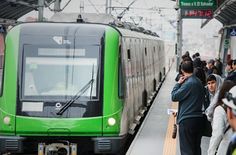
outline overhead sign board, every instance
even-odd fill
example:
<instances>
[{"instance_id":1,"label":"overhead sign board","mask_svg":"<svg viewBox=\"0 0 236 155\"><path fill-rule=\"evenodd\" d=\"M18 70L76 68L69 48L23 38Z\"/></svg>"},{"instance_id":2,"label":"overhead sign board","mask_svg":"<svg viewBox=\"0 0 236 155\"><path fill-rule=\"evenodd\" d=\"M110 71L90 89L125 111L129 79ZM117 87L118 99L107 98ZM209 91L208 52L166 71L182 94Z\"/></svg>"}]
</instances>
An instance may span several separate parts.
<instances>
[{"instance_id":1,"label":"overhead sign board","mask_svg":"<svg viewBox=\"0 0 236 155\"><path fill-rule=\"evenodd\" d=\"M196 18L200 19L198 18L205 19L212 19L213 17L213 10L209 9L210 10L202 10L186 9L181 9L181 17L184 18Z\"/></svg>"},{"instance_id":2,"label":"overhead sign board","mask_svg":"<svg viewBox=\"0 0 236 155\"><path fill-rule=\"evenodd\" d=\"M216 9L216 0L179 0L179 5L182 10L182 8L189 9L213 9L213 10Z\"/></svg>"}]
</instances>

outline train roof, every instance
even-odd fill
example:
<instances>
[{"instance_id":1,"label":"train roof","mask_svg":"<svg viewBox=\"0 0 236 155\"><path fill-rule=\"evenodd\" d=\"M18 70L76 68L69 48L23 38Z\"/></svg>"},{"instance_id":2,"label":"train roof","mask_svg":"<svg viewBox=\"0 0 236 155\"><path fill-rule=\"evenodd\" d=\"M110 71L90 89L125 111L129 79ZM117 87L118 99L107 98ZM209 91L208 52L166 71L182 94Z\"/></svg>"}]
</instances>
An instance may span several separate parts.
<instances>
[{"instance_id":1,"label":"train roof","mask_svg":"<svg viewBox=\"0 0 236 155\"><path fill-rule=\"evenodd\" d=\"M59 35L78 36L102 36L104 33L106 27L104 26L106 25L98 24L100 25L92 24L80 24L80 26L79 27L77 23L64 23L46 22L30 22L26 23L22 23L18 25L21 27L21 34L28 35ZM78 31L78 26L80 29L79 34Z\"/></svg>"},{"instance_id":2,"label":"train roof","mask_svg":"<svg viewBox=\"0 0 236 155\"><path fill-rule=\"evenodd\" d=\"M151 39L159 37L156 33L146 29L142 27L138 27L132 23L128 22L122 22L117 20L117 19L110 15L105 14L87 13L79 13L81 14L75 13L56 13L51 17L50 21L57 22L75 22L94 23L98 23L112 26L116 28L121 34L123 36L148 38Z\"/></svg>"},{"instance_id":3,"label":"train roof","mask_svg":"<svg viewBox=\"0 0 236 155\"><path fill-rule=\"evenodd\" d=\"M134 31L127 29L116 27L115 27L120 33L121 35L125 37L136 38L150 39L161 40L160 38L156 36L150 35L140 32Z\"/></svg>"},{"instance_id":4,"label":"train roof","mask_svg":"<svg viewBox=\"0 0 236 155\"><path fill-rule=\"evenodd\" d=\"M77 26L75 25L79 23L67 23L43 22L31 22L29 23L24 23L18 24L23 28L21 33L26 34L35 34L35 35L39 34L46 35L52 33L52 35L63 35L65 32L66 31L67 35L75 35L74 32L76 32ZM81 27L84 30L78 35L88 35L92 36L100 34L99 35L99 36L102 34L107 27L111 27L115 29L119 32L121 36L125 37L134 38L139 38L157 40L161 40L160 38L152 35L148 35L144 33L130 30L131 29L126 29L122 27L118 27L114 25L102 24L98 23L80 23ZM67 30L65 30L65 26L70 24L70 29L69 31L66 27ZM55 25L52 24L57 24L57 27L55 27ZM43 31L42 32L42 27L45 30ZM57 31L52 31L52 30L56 30Z\"/></svg>"}]
</instances>

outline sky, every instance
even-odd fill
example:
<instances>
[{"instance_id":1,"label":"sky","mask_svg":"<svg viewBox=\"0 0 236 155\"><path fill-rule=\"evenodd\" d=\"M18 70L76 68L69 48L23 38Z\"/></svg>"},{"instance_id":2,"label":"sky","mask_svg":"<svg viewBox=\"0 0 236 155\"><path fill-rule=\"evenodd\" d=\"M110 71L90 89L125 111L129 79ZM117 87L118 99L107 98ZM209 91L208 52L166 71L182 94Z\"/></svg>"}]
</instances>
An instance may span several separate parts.
<instances>
[{"instance_id":1,"label":"sky","mask_svg":"<svg viewBox=\"0 0 236 155\"><path fill-rule=\"evenodd\" d=\"M114 8L111 12L112 15L116 17L125 9L119 7L126 7L134 1L129 10L125 12L122 20L132 22L138 26L142 26L146 29L150 29L158 34L165 40L170 40L174 42L176 41L176 29L177 21L176 23L177 16L177 12L174 8L176 7L176 2L169 0L111 0L112 6ZM217 20L211 20L204 28L200 28L202 20L198 19L183 19L183 52L189 50L191 55L195 52L201 52L204 58L206 56L210 57L215 56L219 46L218 44L220 36L218 32L222 26ZM106 0L72 0L69 4L62 12L78 13L82 12L91 13L105 13L106 7ZM54 14L46 8L44 13L45 17L49 18ZM28 16L37 16L37 12L33 12L20 19L23 20ZM62 0L61 7L64 7L69 0ZM209 45L204 43L209 42ZM83 9L80 8L84 5ZM50 6L52 8L54 7Z\"/></svg>"},{"instance_id":2,"label":"sky","mask_svg":"<svg viewBox=\"0 0 236 155\"><path fill-rule=\"evenodd\" d=\"M133 2L134 2L130 7L129 11L126 11L122 19L124 21L132 22L138 26L145 27L143 28L151 30L164 37L167 33L167 38L172 39L170 40L175 40L176 27L176 23L175 21L177 16L174 7L176 3L170 0L111 0L112 5L111 6L115 9L112 9L111 14L116 17L123 11L125 7L129 6ZM82 12L91 13L106 13L106 0L72 0L69 4L62 12L78 13ZM44 16L49 18L54 14L49 9L45 9ZM19 20L24 20L28 16L37 16L37 12L33 11L33 12L28 14ZM62 9L69 0L62 0L61 7ZM84 5L84 10L80 9L81 5ZM49 7L53 8L53 5Z\"/></svg>"}]
</instances>

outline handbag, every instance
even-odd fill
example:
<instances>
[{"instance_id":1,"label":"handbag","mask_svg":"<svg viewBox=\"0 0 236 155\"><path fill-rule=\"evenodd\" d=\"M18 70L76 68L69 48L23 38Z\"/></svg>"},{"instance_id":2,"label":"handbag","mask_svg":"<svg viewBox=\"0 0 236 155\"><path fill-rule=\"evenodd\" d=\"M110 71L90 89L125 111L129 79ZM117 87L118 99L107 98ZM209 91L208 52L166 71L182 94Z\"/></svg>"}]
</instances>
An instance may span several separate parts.
<instances>
[{"instance_id":1,"label":"handbag","mask_svg":"<svg viewBox=\"0 0 236 155\"><path fill-rule=\"evenodd\" d=\"M210 120L209 122L206 115L204 113L203 115L203 121L204 125L203 123L204 128L203 129L202 136L211 137L212 135L212 128Z\"/></svg>"}]
</instances>

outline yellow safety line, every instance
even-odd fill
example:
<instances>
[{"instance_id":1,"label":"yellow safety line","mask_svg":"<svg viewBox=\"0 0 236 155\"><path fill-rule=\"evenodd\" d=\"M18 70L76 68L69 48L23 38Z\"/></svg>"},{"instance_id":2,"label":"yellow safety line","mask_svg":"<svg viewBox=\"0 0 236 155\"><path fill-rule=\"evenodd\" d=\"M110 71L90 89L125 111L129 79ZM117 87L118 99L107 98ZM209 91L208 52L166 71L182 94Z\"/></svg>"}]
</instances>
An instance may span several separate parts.
<instances>
[{"instance_id":1,"label":"yellow safety line","mask_svg":"<svg viewBox=\"0 0 236 155\"><path fill-rule=\"evenodd\" d=\"M164 145L163 150L163 155L176 155L176 142L177 136L174 140L172 137L173 128L175 119L177 118L172 115L170 115L167 129ZM172 104L171 108L176 109L177 109L178 106L177 103L172 103Z\"/></svg>"}]
</instances>

